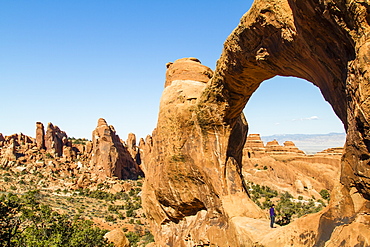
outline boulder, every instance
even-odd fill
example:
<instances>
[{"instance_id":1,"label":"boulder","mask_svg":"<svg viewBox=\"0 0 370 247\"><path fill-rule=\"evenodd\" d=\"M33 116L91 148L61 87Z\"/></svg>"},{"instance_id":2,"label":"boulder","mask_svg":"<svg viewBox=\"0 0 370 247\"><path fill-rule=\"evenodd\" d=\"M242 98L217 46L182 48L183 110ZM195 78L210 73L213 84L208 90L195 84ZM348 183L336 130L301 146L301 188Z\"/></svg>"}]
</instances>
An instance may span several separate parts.
<instances>
[{"instance_id":1,"label":"boulder","mask_svg":"<svg viewBox=\"0 0 370 247\"><path fill-rule=\"evenodd\" d=\"M130 243L126 237L122 229L115 229L105 234L104 237L105 238L110 242L114 243L114 247L129 247L130 245Z\"/></svg>"}]
</instances>

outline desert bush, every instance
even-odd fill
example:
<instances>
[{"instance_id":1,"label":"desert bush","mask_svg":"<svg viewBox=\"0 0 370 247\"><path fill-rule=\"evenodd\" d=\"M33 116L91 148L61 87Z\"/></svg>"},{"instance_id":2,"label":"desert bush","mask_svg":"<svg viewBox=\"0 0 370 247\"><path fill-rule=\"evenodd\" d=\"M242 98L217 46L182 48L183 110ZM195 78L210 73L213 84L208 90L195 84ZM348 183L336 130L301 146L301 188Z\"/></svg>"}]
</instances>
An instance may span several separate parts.
<instances>
[{"instance_id":1,"label":"desert bush","mask_svg":"<svg viewBox=\"0 0 370 247\"><path fill-rule=\"evenodd\" d=\"M113 201L115 200L115 196L112 194L104 191L98 190L90 192L89 193L84 195L88 195L87 196L92 198L99 199L109 201Z\"/></svg>"},{"instance_id":2,"label":"desert bush","mask_svg":"<svg viewBox=\"0 0 370 247\"><path fill-rule=\"evenodd\" d=\"M109 222L113 222L117 220L116 219L113 215L106 215L105 217L105 221Z\"/></svg>"},{"instance_id":3,"label":"desert bush","mask_svg":"<svg viewBox=\"0 0 370 247\"><path fill-rule=\"evenodd\" d=\"M125 234L130 243L130 246L134 246L133 247L137 246L137 244L140 240L141 238L139 234L135 232L130 232L132 231L128 232Z\"/></svg>"},{"instance_id":4,"label":"desert bush","mask_svg":"<svg viewBox=\"0 0 370 247\"><path fill-rule=\"evenodd\" d=\"M126 218L122 213L118 213L118 219L123 220Z\"/></svg>"},{"instance_id":5,"label":"desert bush","mask_svg":"<svg viewBox=\"0 0 370 247\"><path fill-rule=\"evenodd\" d=\"M135 217L136 215L136 213L132 207L131 209L127 210L126 213L126 217Z\"/></svg>"},{"instance_id":6,"label":"desert bush","mask_svg":"<svg viewBox=\"0 0 370 247\"><path fill-rule=\"evenodd\" d=\"M154 242L154 237L148 229L145 229L145 232L143 237L142 238L143 244L144 246L152 242Z\"/></svg>"},{"instance_id":7,"label":"desert bush","mask_svg":"<svg viewBox=\"0 0 370 247\"><path fill-rule=\"evenodd\" d=\"M327 200L328 202L330 199L330 192L329 194L328 190L324 189L322 189L319 193L323 199Z\"/></svg>"}]
</instances>

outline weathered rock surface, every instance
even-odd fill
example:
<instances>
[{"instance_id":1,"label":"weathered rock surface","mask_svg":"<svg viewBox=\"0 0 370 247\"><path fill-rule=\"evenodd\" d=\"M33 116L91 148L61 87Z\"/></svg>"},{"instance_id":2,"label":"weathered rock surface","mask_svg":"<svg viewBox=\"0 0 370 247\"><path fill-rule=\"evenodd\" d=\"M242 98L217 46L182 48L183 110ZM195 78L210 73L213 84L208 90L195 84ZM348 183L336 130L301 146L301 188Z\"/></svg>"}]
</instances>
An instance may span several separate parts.
<instances>
[{"instance_id":1,"label":"weathered rock surface","mask_svg":"<svg viewBox=\"0 0 370 247\"><path fill-rule=\"evenodd\" d=\"M316 198L321 198L319 192L324 189L330 191L332 191L339 179L340 169L340 157L323 156L319 159L313 156L307 156L281 155L264 156L259 158L252 158L243 160L243 174L246 181L261 185L267 186L278 191L287 191L296 198L302 196L308 199L313 197Z\"/></svg>"},{"instance_id":2,"label":"weathered rock surface","mask_svg":"<svg viewBox=\"0 0 370 247\"><path fill-rule=\"evenodd\" d=\"M44 125L40 122L36 122L36 144L39 149L45 149L45 136Z\"/></svg>"},{"instance_id":3,"label":"weathered rock surface","mask_svg":"<svg viewBox=\"0 0 370 247\"><path fill-rule=\"evenodd\" d=\"M166 78L165 87L170 86L172 81L181 80L191 80L204 83L208 82L213 75L213 71L207 67L202 65L198 59L194 58L184 58L176 60L174 63L171 62L167 64Z\"/></svg>"},{"instance_id":4,"label":"weathered rock surface","mask_svg":"<svg viewBox=\"0 0 370 247\"><path fill-rule=\"evenodd\" d=\"M143 190L143 206L152 222L157 244L161 246L168 244L172 246L184 246L188 243L195 245L211 243L221 246L234 246L238 243L252 240L247 236L241 235L235 238L229 238L236 235L237 230L232 219L236 217L252 217L258 219L266 219L266 215L250 199L247 194L241 178L241 149L237 150L228 147L228 138L231 132L231 128L218 127L207 129L207 119L197 115L198 108L196 103L207 84L202 81L196 81L209 69L193 59L180 59L180 65L185 60L189 69L194 68L197 73L171 74L171 78L176 78L176 80L167 79L165 88L161 97L159 117L157 127L152 136L151 158L146 167L146 179ZM238 132L234 132L233 136L237 141L240 137L245 141L247 128L244 119L240 118L238 124ZM176 60L168 69L177 67Z\"/></svg>"},{"instance_id":5,"label":"weathered rock surface","mask_svg":"<svg viewBox=\"0 0 370 247\"><path fill-rule=\"evenodd\" d=\"M105 234L104 236L108 241L113 243L114 245L114 247L129 247L130 245L130 243L126 237L122 229L115 229Z\"/></svg>"},{"instance_id":6,"label":"weathered rock surface","mask_svg":"<svg viewBox=\"0 0 370 247\"><path fill-rule=\"evenodd\" d=\"M143 171L145 175L146 173L146 165L150 163L152 150L153 144L153 140L152 136L148 135L147 136L145 139L141 138L139 144L140 165L140 166Z\"/></svg>"},{"instance_id":7,"label":"weathered rock surface","mask_svg":"<svg viewBox=\"0 0 370 247\"><path fill-rule=\"evenodd\" d=\"M243 156L251 158L252 157L260 157L272 155L304 155L305 153L301 150L298 149L292 141L285 141L282 147L276 140L269 142L265 146L262 140L261 139L259 134L249 134L246 141L243 151Z\"/></svg>"},{"instance_id":8,"label":"weathered rock surface","mask_svg":"<svg viewBox=\"0 0 370 247\"><path fill-rule=\"evenodd\" d=\"M93 131L92 138L92 154L90 162L90 166L94 171L94 172L99 178L103 179L106 177L110 177L115 176L121 179L137 179L138 175L143 175L140 169L133 159L130 154L127 150L123 145L115 131L114 126L108 126L107 122L103 119L101 117L98 121L98 127Z\"/></svg>"},{"instance_id":9,"label":"weathered rock surface","mask_svg":"<svg viewBox=\"0 0 370 247\"><path fill-rule=\"evenodd\" d=\"M12 138L10 142L10 143L7 147L3 152L0 164L3 167L7 167L9 163L16 161L17 157L16 156L16 147L15 142Z\"/></svg>"},{"instance_id":10,"label":"weathered rock surface","mask_svg":"<svg viewBox=\"0 0 370 247\"><path fill-rule=\"evenodd\" d=\"M4 167L26 166L28 171L33 172L39 169L46 177L48 172L75 178L75 182L71 183L76 188L85 188L95 183L99 178L101 183L108 177L115 176L120 179L134 179L139 176L144 176L143 172L135 161L136 156L132 157L115 132L113 126L108 126L104 119L100 119L98 128L94 132L94 143L83 138L82 139L68 138L66 133L51 123L48 124L47 133L44 135L44 128L41 122L36 122L36 138L29 137L21 133L8 136L0 135L1 142L0 153L0 165ZM135 135L131 133L132 139L130 148L134 155L139 152L138 148L135 143Z\"/></svg>"},{"instance_id":11,"label":"weathered rock surface","mask_svg":"<svg viewBox=\"0 0 370 247\"><path fill-rule=\"evenodd\" d=\"M194 83L186 76L168 73L161 103L157 129L153 138L152 153L156 163L148 165L144 204L152 221L156 240L161 245L186 246L186 241L191 238L192 244L227 246L252 246L254 239L250 234L238 234L243 227L235 222L236 217L259 218L261 214L247 205L250 210L239 216L231 214L224 201L234 201L234 208L246 208L238 201L248 200L242 184L243 177L240 171L243 146L246 138L247 126L241 112L251 96L263 81L278 75L304 78L319 87L324 97L331 105L347 130L347 139L343 157L340 184L335 186L330 205L324 212L303 218L278 232L275 238L257 241L265 246L336 246L352 246L356 238L362 246L370 245L369 235L370 195L370 127L369 84L370 79L369 60L370 53L369 18L370 7L368 1L310 0L305 1L287 0L256 0L249 11L242 18L239 25L227 39L213 77L205 86L200 83ZM227 200L231 196L240 200ZM200 71L197 64L193 71ZM190 98L188 92L196 92Z\"/></svg>"},{"instance_id":12,"label":"weathered rock surface","mask_svg":"<svg viewBox=\"0 0 370 247\"><path fill-rule=\"evenodd\" d=\"M305 155L304 152L298 149L292 141L285 141L283 146L279 145L277 141L268 142L266 147L258 134L250 134L247 139L243 152L245 159L243 159L243 176L246 181L261 185L264 185L278 191L287 191L295 197L302 196L305 198L311 198L313 195L316 199L321 197L319 193L322 189L332 191L334 187L339 180L341 155L343 154L343 148L330 148L314 155Z\"/></svg>"},{"instance_id":13,"label":"weathered rock surface","mask_svg":"<svg viewBox=\"0 0 370 247\"><path fill-rule=\"evenodd\" d=\"M45 147L47 152L54 153L58 156L62 156L63 154L63 146L67 145L68 140L68 136L65 132L60 130L58 126L54 126L52 123L48 123L48 124L45 136ZM38 128L35 132L40 131ZM36 137L37 135L39 133L36 133Z\"/></svg>"},{"instance_id":14,"label":"weathered rock surface","mask_svg":"<svg viewBox=\"0 0 370 247\"><path fill-rule=\"evenodd\" d=\"M141 166L142 161L141 161L143 154L144 153L140 152L140 145L139 143L139 148L136 144L136 136L134 133L130 133L128 134L128 138L126 141L126 145L127 149L131 156L134 160L137 165L139 165L139 166L141 170L140 164ZM142 141L141 139L140 141Z\"/></svg>"}]
</instances>

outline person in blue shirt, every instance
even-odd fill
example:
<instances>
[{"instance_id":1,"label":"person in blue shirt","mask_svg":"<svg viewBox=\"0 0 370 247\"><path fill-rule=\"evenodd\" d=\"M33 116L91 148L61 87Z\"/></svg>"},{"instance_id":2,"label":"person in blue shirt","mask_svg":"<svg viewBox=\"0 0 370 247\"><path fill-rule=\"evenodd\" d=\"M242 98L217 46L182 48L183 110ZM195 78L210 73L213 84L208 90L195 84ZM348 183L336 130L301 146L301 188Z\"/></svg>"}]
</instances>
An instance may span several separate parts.
<instances>
[{"instance_id":1,"label":"person in blue shirt","mask_svg":"<svg viewBox=\"0 0 370 247\"><path fill-rule=\"evenodd\" d=\"M276 217L274 206L274 204L272 204L269 210L270 220L270 227L273 228L275 227L273 226L275 221L275 215Z\"/></svg>"}]
</instances>

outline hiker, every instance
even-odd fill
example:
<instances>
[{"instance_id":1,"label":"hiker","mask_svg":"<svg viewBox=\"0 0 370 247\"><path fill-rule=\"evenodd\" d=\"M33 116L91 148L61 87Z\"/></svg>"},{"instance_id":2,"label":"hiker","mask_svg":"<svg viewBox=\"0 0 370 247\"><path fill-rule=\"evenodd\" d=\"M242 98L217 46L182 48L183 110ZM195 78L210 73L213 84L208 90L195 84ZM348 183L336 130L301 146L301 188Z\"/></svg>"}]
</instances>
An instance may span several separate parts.
<instances>
[{"instance_id":1,"label":"hiker","mask_svg":"<svg viewBox=\"0 0 370 247\"><path fill-rule=\"evenodd\" d=\"M275 221L275 215L276 217L274 206L274 204L272 204L269 210L270 220L270 227L273 228L275 227L273 226Z\"/></svg>"}]
</instances>

